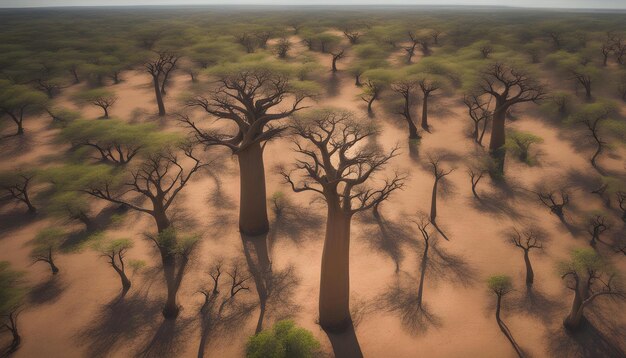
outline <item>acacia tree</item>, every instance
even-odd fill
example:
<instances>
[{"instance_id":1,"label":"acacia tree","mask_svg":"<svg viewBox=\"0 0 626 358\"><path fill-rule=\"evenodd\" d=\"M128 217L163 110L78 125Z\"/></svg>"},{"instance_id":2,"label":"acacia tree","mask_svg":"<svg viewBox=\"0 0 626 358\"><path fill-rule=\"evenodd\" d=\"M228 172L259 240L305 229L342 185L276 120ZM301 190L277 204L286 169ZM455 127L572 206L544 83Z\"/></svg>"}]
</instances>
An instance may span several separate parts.
<instances>
[{"instance_id":1,"label":"acacia tree","mask_svg":"<svg viewBox=\"0 0 626 358\"><path fill-rule=\"evenodd\" d=\"M510 241L517 247L523 250L524 255L524 259L526 270L526 278L525 280L527 287L532 287L534 280L534 272L531 263L530 259L529 254L532 249L543 249L542 239L539 233L534 231L531 229L525 230L521 232L515 228L513 232L510 236Z\"/></svg>"},{"instance_id":2,"label":"acacia tree","mask_svg":"<svg viewBox=\"0 0 626 358\"><path fill-rule=\"evenodd\" d=\"M413 121L411 111L411 99L413 92L417 86L416 82L412 80L403 79L394 81L391 85L391 89L402 97L403 101L402 110L396 113L401 115L408 124L409 132L409 139L419 139L420 137L417 131L417 127Z\"/></svg>"},{"instance_id":3,"label":"acacia tree","mask_svg":"<svg viewBox=\"0 0 626 358\"><path fill-rule=\"evenodd\" d=\"M163 51L161 52L157 52L157 57L145 63L145 67L148 73L152 76L154 89L159 112L159 116L165 116L166 112L163 100L163 96L166 92L165 91L166 84L170 73L175 69L179 56L173 53Z\"/></svg>"},{"instance_id":4,"label":"acacia tree","mask_svg":"<svg viewBox=\"0 0 626 358\"><path fill-rule=\"evenodd\" d=\"M118 98L112 91L97 88L97 89L88 90L80 93L75 96L76 101L81 104L90 104L99 107L103 110L103 114L102 118L109 118L109 110L116 102Z\"/></svg>"},{"instance_id":5,"label":"acacia tree","mask_svg":"<svg viewBox=\"0 0 626 358\"><path fill-rule=\"evenodd\" d=\"M608 220L605 215L601 214L592 214L588 219L587 230L591 237L589 244L594 248L596 244L600 239L601 234L610 229L610 224Z\"/></svg>"},{"instance_id":6,"label":"acacia tree","mask_svg":"<svg viewBox=\"0 0 626 358\"><path fill-rule=\"evenodd\" d=\"M0 261L0 316L2 320L0 323L1 328L11 333L12 337L10 345L3 353L9 356L18 349L21 343L21 336L19 332L18 319L26 291L23 280L23 273L12 269L7 261Z\"/></svg>"},{"instance_id":7,"label":"acacia tree","mask_svg":"<svg viewBox=\"0 0 626 358\"><path fill-rule=\"evenodd\" d=\"M520 358L523 357L522 351L517 343L514 339L509 329L501 318L501 309L503 297L513 291L512 281L510 277L505 275L496 275L490 277L487 282L489 289L495 293L497 297L496 306L496 312L495 314L496 320L500 329L506 337Z\"/></svg>"},{"instance_id":8,"label":"acacia tree","mask_svg":"<svg viewBox=\"0 0 626 358\"><path fill-rule=\"evenodd\" d=\"M0 172L0 189L8 194L12 199L23 202L27 206L29 214L35 214L37 211L36 207L32 204L29 194L31 190L32 183L35 176L35 171L16 169L8 171Z\"/></svg>"},{"instance_id":9,"label":"acacia tree","mask_svg":"<svg viewBox=\"0 0 626 358\"><path fill-rule=\"evenodd\" d=\"M217 262L209 273L212 280L212 285L208 288L197 291L204 296L204 300L199 312L201 323L201 337L198 352L198 357L201 358L205 356L206 345L208 342L210 332L215 329L220 325L234 322L243 317L250 308L236 304L236 295L240 292L249 291L249 287L245 286L246 282L250 279L250 276L242 275L240 267L235 264L231 270L225 273L230 277L229 283L225 286L220 280L222 277L222 262ZM226 290L226 293L222 293L222 289Z\"/></svg>"},{"instance_id":10,"label":"acacia tree","mask_svg":"<svg viewBox=\"0 0 626 358\"><path fill-rule=\"evenodd\" d=\"M374 69L364 72L362 76L365 78L363 94L360 98L367 103L367 109L369 114L373 114L372 106L374 102L380 98L381 92L387 88L392 80L393 74L391 70L383 69Z\"/></svg>"},{"instance_id":11,"label":"acacia tree","mask_svg":"<svg viewBox=\"0 0 626 358\"><path fill-rule=\"evenodd\" d=\"M263 63L248 64L225 66L213 71L219 85L206 96L198 95L187 100L187 106L200 107L211 116L234 123L237 129L233 135L211 130L205 130L197 126L191 118L184 114L180 115L181 121L190 128L199 142L207 146L219 145L227 147L238 157L240 170L240 201L239 228L242 233L253 236L264 234L270 230L267 216L265 178L263 151L266 142L278 136L285 130L284 126L274 124L277 120L283 119L304 108L302 101L313 94L312 87L298 87L290 79L288 73L280 68ZM289 97L291 103L287 105L287 109L279 109Z\"/></svg>"},{"instance_id":12,"label":"acacia tree","mask_svg":"<svg viewBox=\"0 0 626 358\"><path fill-rule=\"evenodd\" d=\"M419 43L416 36L413 32L409 31L408 34L409 40L409 45L404 47L403 48L407 55L406 63L410 64L412 63L412 59L415 54L415 50L417 46Z\"/></svg>"},{"instance_id":13,"label":"acacia tree","mask_svg":"<svg viewBox=\"0 0 626 358\"><path fill-rule=\"evenodd\" d=\"M329 109L322 109L311 112L295 121L294 130L306 143L295 140L296 152L304 157L298 160L294 170L304 172L301 180L295 179L292 172L283 171L282 175L295 192L312 191L323 196L327 204L326 233L322 257L319 306L319 322L324 328L340 330L350 323L349 296L349 255L351 219L355 213L369 209L387 199L392 192L402 188L404 177L397 175L375 188L366 186L372 179L372 175L382 170L391 159L397 155L397 148L385 154L375 148L363 146L362 141L376 133L370 124L356 121L351 112Z\"/></svg>"},{"instance_id":14,"label":"acacia tree","mask_svg":"<svg viewBox=\"0 0 626 358\"><path fill-rule=\"evenodd\" d=\"M500 174L504 173L504 163L506 152L504 148L506 135L505 132L505 121L507 112L516 104L527 102L536 102L545 97L545 91L542 85L526 73L513 67L498 62L489 66L486 70L482 72L482 77L478 84L481 92L492 96L496 100L493 116L491 136L489 149L492 156L496 161L497 169Z\"/></svg>"},{"instance_id":15,"label":"acacia tree","mask_svg":"<svg viewBox=\"0 0 626 358\"><path fill-rule=\"evenodd\" d=\"M624 298L626 293L616 286L616 276L598 254L592 249L579 249L572 252L571 259L567 262L561 264L562 279L566 281L567 288L575 292L570 312L563 323L566 328L570 330L575 330L580 327L584 317L584 310L597 298L601 296L613 296Z\"/></svg>"},{"instance_id":16,"label":"acacia tree","mask_svg":"<svg viewBox=\"0 0 626 358\"><path fill-rule=\"evenodd\" d=\"M330 52L332 56L332 62L331 69L333 73L336 73L338 70L336 65L337 61L341 60L345 55L345 51L347 51L343 48L339 48L339 49L331 51Z\"/></svg>"},{"instance_id":17,"label":"acacia tree","mask_svg":"<svg viewBox=\"0 0 626 358\"><path fill-rule=\"evenodd\" d=\"M511 151L518 156L519 160L525 163L529 164L533 164L534 159L529 156L529 152L531 144L536 144L544 142L542 138L531 133L519 131L510 131L507 137L506 147Z\"/></svg>"},{"instance_id":18,"label":"acacia tree","mask_svg":"<svg viewBox=\"0 0 626 358\"><path fill-rule=\"evenodd\" d=\"M36 115L43 110L48 99L46 95L25 85L14 84L7 80L0 79L0 119L4 118L8 118L16 124L17 128L16 135L22 135L24 132L23 122L27 117Z\"/></svg>"},{"instance_id":19,"label":"acacia tree","mask_svg":"<svg viewBox=\"0 0 626 358\"><path fill-rule=\"evenodd\" d=\"M489 102L482 99L480 95L472 94L468 95L464 95L463 103L468 107L468 113L474 124L473 128L472 137L476 143L482 146L482 141L487 128L491 120L492 113L489 109ZM479 128L482 121L482 129Z\"/></svg>"},{"instance_id":20,"label":"acacia tree","mask_svg":"<svg viewBox=\"0 0 626 358\"><path fill-rule=\"evenodd\" d=\"M442 167L441 169L440 161L440 157L435 157L429 156L429 164L432 170L432 173L435 179L432 192L431 198L430 221L433 225L443 237L447 240L449 240L447 236L440 230L436 222L437 210L437 198L438 186L441 180L451 173L455 168L451 168L445 171Z\"/></svg>"},{"instance_id":21,"label":"acacia tree","mask_svg":"<svg viewBox=\"0 0 626 358\"><path fill-rule=\"evenodd\" d=\"M34 263L39 262L46 262L50 267L52 274L56 274L60 271L55 264L54 257L55 252L58 250L67 235L64 231L58 228L47 228L40 231L36 236L34 240L34 247L31 253L31 257Z\"/></svg>"},{"instance_id":22,"label":"acacia tree","mask_svg":"<svg viewBox=\"0 0 626 358\"><path fill-rule=\"evenodd\" d=\"M585 106L570 119L570 122L576 123L582 125L588 129L589 133L596 145L596 149L590 160L591 165L602 174L602 170L597 166L597 159L608 144L604 139L602 134L603 124L609 120L611 115L615 113L617 109L616 106L609 102L599 102L597 103L589 104Z\"/></svg>"},{"instance_id":23,"label":"acacia tree","mask_svg":"<svg viewBox=\"0 0 626 358\"><path fill-rule=\"evenodd\" d=\"M357 30L347 28L343 30L343 33L352 45L357 44L359 39L362 35L362 33Z\"/></svg>"},{"instance_id":24,"label":"acacia tree","mask_svg":"<svg viewBox=\"0 0 626 358\"><path fill-rule=\"evenodd\" d=\"M148 155L144 161L138 167L128 170L126 178L118 178L106 172L101 175L94 181L87 183L82 191L97 198L123 205L129 208L152 216L156 224L157 234L148 236L153 242L160 253L167 290L167 299L163 309L163 314L166 319L175 319L179 312L176 296L184 275L191 254L197 240L197 237L179 237L172 226L168 211L177 196L184 188L195 173L209 164L202 164L193 152L193 146L183 144L180 148L186 162L189 162L188 169L183 168L183 161L175 149L170 147ZM128 198L129 193L134 193L140 198L149 202L149 206L143 206Z\"/></svg>"}]
</instances>

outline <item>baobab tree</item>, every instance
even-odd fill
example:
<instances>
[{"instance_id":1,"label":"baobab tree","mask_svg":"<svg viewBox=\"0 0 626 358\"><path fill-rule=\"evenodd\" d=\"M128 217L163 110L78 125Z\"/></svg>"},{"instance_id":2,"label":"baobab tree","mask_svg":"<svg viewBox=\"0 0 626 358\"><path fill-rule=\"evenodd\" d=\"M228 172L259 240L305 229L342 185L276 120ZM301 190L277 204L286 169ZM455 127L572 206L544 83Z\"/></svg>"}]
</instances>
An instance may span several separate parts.
<instances>
[{"instance_id":1,"label":"baobab tree","mask_svg":"<svg viewBox=\"0 0 626 358\"><path fill-rule=\"evenodd\" d=\"M472 137L476 143L482 146L482 142L484 135L492 117L492 113L489 109L490 102L482 100L481 95L472 94L468 95L465 95L463 101L468 108L469 115L473 122L473 128ZM482 129L479 128L482 122Z\"/></svg>"},{"instance_id":2,"label":"baobab tree","mask_svg":"<svg viewBox=\"0 0 626 358\"><path fill-rule=\"evenodd\" d=\"M7 118L14 122L17 127L16 135L21 135L25 132L23 122L27 117L36 115L44 109L48 99L46 95L25 85L15 84L7 80L0 79L0 119Z\"/></svg>"},{"instance_id":3,"label":"baobab tree","mask_svg":"<svg viewBox=\"0 0 626 358\"><path fill-rule=\"evenodd\" d=\"M428 100L432 92L434 92L440 89L442 85L441 81L437 79L434 75L425 75L420 78L417 83L422 92L422 111L421 126L425 131L429 131L430 129L428 122Z\"/></svg>"},{"instance_id":4,"label":"baobab tree","mask_svg":"<svg viewBox=\"0 0 626 358\"><path fill-rule=\"evenodd\" d=\"M391 89L402 97L402 110L396 113L401 115L408 124L409 132L409 139L419 139L420 137L417 131L417 127L413 121L411 111L411 98L416 87L417 87L417 83L410 79L400 79L402 80L397 80L391 83Z\"/></svg>"},{"instance_id":5,"label":"baobab tree","mask_svg":"<svg viewBox=\"0 0 626 358\"><path fill-rule=\"evenodd\" d=\"M504 173L504 163L506 152L504 148L506 135L505 130L505 121L507 112L516 104L527 102L537 102L545 97L545 91L542 85L529 75L522 70L506 65L502 63L496 62L482 72L482 77L478 85L482 93L490 95L495 99L495 107L493 111L492 129L489 149L492 156L496 161L497 169L500 174Z\"/></svg>"},{"instance_id":6,"label":"baobab tree","mask_svg":"<svg viewBox=\"0 0 626 358\"><path fill-rule=\"evenodd\" d=\"M506 337L520 358L524 356L519 346L513 337L509 329L501 318L501 313L502 299L508 294L513 291L513 286L510 277L505 275L496 275L490 277L487 282L489 289L495 293L497 297L496 306L496 312L495 314L496 320L500 329Z\"/></svg>"},{"instance_id":7,"label":"baobab tree","mask_svg":"<svg viewBox=\"0 0 626 358\"><path fill-rule=\"evenodd\" d=\"M598 254L592 249L579 249L572 252L571 259L567 262L561 264L562 279L565 280L567 288L574 292L574 297L570 312L563 322L564 326L570 330L576 330L580 327L584 317L584 310L600 296L612 296L622 298L626 297L624 291L618 287L616 276Z\"/></svg>"},{"instance_id":8,"label":"baobab tree","mask_svg":"<svg viewBox=\"0 0 626 358\"><path fill-rule=\"evenodd\" d=\"M435 180L433 186L431 198L430 221L440 234L447 240L449 240L448 238L442 231L438 226L436 222L437 210L437 198L438 186L441 180L442 180L448 175L456 169L452 168L447 170L443 169L440 164L441 158L434 156L429 156L428 162Z\"/></svg>"},{"instance_id":9,"label":"baobab tree","mask_svg":"<svg viewBox=\"0 0 626 358\"><path fill-rule=\"evenodd\" d=\"M223 284L222 263L218 262L214 266L209 273L212 283L209 288L200 289L198 292L204 296L204 300L199 312L201 323L201 337L198 352L198 358L204 357L207 344L209 340L211 332L222 325L235 322L242 318L251 310L252 306L238 305L236 301L236 295L241 292L249 291L249 287L245 283L251 278L241 273L242 269L235 263L233 268L226 272L230 279L227 279L228 284Z\"/></svg>"},{"instance_id":10,"label":"baobab tree","mask_svg":"<svg viewBox=\"0 0 626 358\"><path fill-rule=\"evenodd\" d=\"M294 124L295 133L306 142L295 140L296 152L304 157L298 160L294 170L304 173L299 180L294 178L293 171L282 171L282 175L295 192L311 191L319 194L326 200L327 210L326 233L322 258L319 305L319 322L322 327L333 330L341 330L351 322L349 306L349 255L351 219L355 213L370 209L386 199L395 191L403 187L404 176L398 175L386 180L377 187L370 187L374 174L382 170L397 153L397 147L384 154L374 147L364 146L363 141L377 132L370 124L357 121L351 112L331 109L319 109L297 119Z\"/></svg>"},{"instance_id":11,"label":"baobab tree","mask_svg":"<svg viewBox=\"0 0 626 358\"><path fill-rule=\"evenodd\" d=\"M59 270L55 263L54 257L56 252L67 237L66 232L58 228L47 228L40 231L36 236L34 240L34 247L31 253L31 257L34 263L39 262L44 262L48 264L53 275L58 273Z\"/></svg>"},{"instance_id":12,"label":"baobab tree","mask_svg":"<svg viewBox=\"0 0 626 358\"><path fill-rule=\"evenodd\" d=\"M611 226L609 220L605 215L601 214L593 214L588 218L587 227L587 231L591 237L589 244L593 247L595 247L597 242L600 241L600 237L605 231L609 230Z\"/></svg>"},{"instance_id":13,"label":"baobab tree","mask_svg":"<svg viewBox=\"0 0 626 358\"><path fill-rule=\"evenodd\" d=\"M598 158L608 144L603 135L603 123L609 121L611 116L617 111L617 107L612 102L599 102L597 103L589 104L585 106L570 119L569 121L575 124L579 124L585 127L589 132L589 134L595 143L596 149L590 160L591 165L601 174L603 173L596 162Z\"/></svg>"},{"instance_id":14,"label":"baobab tree","mask_svg":"<svg viewBox=\"0 0 626 358\"><path fill-rule=\"evenodd\" d=\"M3 192L7 193L10 198L23 203L27 206L29 214L34 214L37 212L37 208L33 204L29 195L35 176L35 172L32 170L14 169L0 172L0 188Z\"/></svg>"},{"instance_id":15,"label":"baobab tree","mask_svg":"<svg viewBox=\"0 0 626 358\"><path fill-rule=\"evenodd\" d=\"M166 92L165 91L166 84L170 73L175 69L179 56L173 53L163 51L161 52L157 52L157 57L145 63L146 70L152 77L153 83L159 114L159 116L165 116L166 112L163 100L163 96Z\"/></svg>"},{"instance_id":16,"label":"baobab tree","mask_svg":"<svg viewBox=\"0 0 626 358\"><path fill-rule=\"evenodd\" d=\"M156 224L157 234L148 236L158 249L161 257L167 289L167 299L163 309L163 316L168 319L174 319L178 315L179 309L176 296L184 275L193 248L197 240L195 236L180 238L171 225L171 220L168 214L168 210L178 195L184 188L195 173L209 165L200 161L193 152L193 145L181 145L180 149L186 162L190 164L186 170L180 155L174 147L165 148L160 151L148 155L140 165L127 171L126 178L118 178L109 172L102 173L97 179L85 184L84 192L97 198L125 206L133 210L151 215ZM149 206L141 206L127 194L135 194L140 198L148 201Z\"/></svg>"},{"instance_id":17,"label":"baobab tree","mask_svg":"<svg viewBox=\"0 0 626 358\"><path fill-rule=\"evenodd\" d=\"M221 133L214 130L203 130L188 115L180 114L181 121L191 129L197 141L207 146L219 145L227 147L238 157L240 170L240 204L239 227L243 234L255 236L267 233L269 229L266 204L265 175L263 157L263 149L266 142L278 136L286 129L282 125L272 125L278 120L283 119L304 108L303 101L314 93L314 88L298 86L290 80L288 73L266 63L245 64L247 65L226 66L213 72L219 85L206 96L198 95L187 100L187 106L201 108L213 117L233 122L236 126L236 132L232 134ZM280 106L291 97L286 109Z\"/></svg>"},{"instance_id":18,"label":"baobab tree","mask_svg":"<svg viewBox=\"0 0 626 358\"><path fill-rule=\"evenodd\" d=\"M530 288L533 284L534 280L534 273L529 255L531 250L536 249L543 249L542 237L539 233L531 229L528 229L521 232L517 229L513 229L513 231L510 235L510 242L522 250L524 254L524 259L526 270L526 286Z\"/></svg>"},{"instance_id":19,"label":"baobab tree","mask_svg":"<svg viewBox=\"0 0 626 358\"><path fill-rule=\"evenodd\" d=\"M18 320L24 298L27 292L22 272L13 270L8 261L0 261L0 296L0 327L10 332L12 337L10 345L3 353L9 356L18 349L21 343L21 337L18 324Z\"/></svg>"}]
</instances>

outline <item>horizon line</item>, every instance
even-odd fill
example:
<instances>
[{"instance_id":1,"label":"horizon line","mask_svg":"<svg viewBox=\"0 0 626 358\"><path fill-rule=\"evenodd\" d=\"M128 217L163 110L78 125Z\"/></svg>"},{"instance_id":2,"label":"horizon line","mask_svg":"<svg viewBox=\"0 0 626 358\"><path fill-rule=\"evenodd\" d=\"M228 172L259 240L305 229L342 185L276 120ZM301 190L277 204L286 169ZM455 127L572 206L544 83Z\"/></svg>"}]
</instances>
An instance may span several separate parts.
<instances>
[{"instance_id":1,"label":"horizon line","mask_svg":"<svg viewBox=\"0 0 626 358\"><path fill-rule=\"evenodd\" d=\"M416 8L423 7L452 9L457 8L469 9L474 8L480 9L491 8L534 10L564 10L595 11L599 10L606 11L622 11L626 12L626 7L622 8L606 7L551 7L508 5L468 4L385 4L381 3L371 4L303 4L294 3L284 4L260 3L240 3L208 4L182 3L180 4L124 4L106 5L102 4L84 5L37 5L15 6L4 6L0 5L0 9L4 10L17 9L75 9L98 8L165 8L188 7L248 7L252 6L261 7L292 7L296 8L313 7L320 8L324 7L331 8L338 8L345 7L349 8L364 7L381 7Z\"/></svg>"}]
</instances>

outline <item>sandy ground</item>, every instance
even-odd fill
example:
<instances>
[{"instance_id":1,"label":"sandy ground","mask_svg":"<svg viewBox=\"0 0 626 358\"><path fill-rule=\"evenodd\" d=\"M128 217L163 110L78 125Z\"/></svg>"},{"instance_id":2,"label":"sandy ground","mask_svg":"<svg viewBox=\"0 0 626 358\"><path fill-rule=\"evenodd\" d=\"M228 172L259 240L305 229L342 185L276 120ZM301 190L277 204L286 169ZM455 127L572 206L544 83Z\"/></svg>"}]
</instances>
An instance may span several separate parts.
<instances>
[{"instance_id":1,"label":"sandy ground","mask_svg":"<svg viewBox=\"0 0 626 358\"><path fill-rule=\"evenodd\" d=\"M540 135L545 141L532 150L540 163L532 168L509 157L505 188L483 179L477 188L484 202L474 200L465 167L477 147L467 136L468 119L461 101L433 96L431 116L432 134L425 133L417 155L409 152L404 122L383 112L379 102L374 105L376 116L370 120L349 75L339 72L318 104L349 109L381 126L382 134L375 140L387 150L399 143L402 150L387 171L399 170L410 174L406 186L381 206L382 221L377 222L369 212L357 216L352 224L351 289L356 332L329 336L316 325L318 288L325 208L313 195L292 193L275 170L277 165L294 162L289 139L274 140L265 149L268 197L281 190L290 202L281 217L271 214L270 251L273 272L290 278L269 302L263 326L268 327L278 318L290 316L315 334L327 355L348 356L358 345L366 357L512 357L516 354L500 331L494 317L495 296L486 289L485 279L493 273L506 273L514 279L516 291L506 297L503 318L523 350L532 357L598 357L623 356L626 351L626 317L623 306L599 298L587 313L593 324L580 334L567 335L561 325L573 297L557 273L556 265L574 248L587 246L588 238L583 225L585 212L603 206L599 198L585 190L575 188L566 216L575 228L570 230L523 188L532 188L537 183L563 179L583 180L596 174L588 162L589 150L575 148L572 138L538 117L531 106L516 109L517 118L510 126ZM236 159L219 149L211 155L225 155L225 167L219 171L219 182L207 174L197 175L185 189L172 213L203 238L178 296L184 309L175 324L164 322L159 309L165 292L157 255L143 233L152 229L152 219L142 214L130 212L122 222L107 229L107 236L132 238L136 244L127 257L146 259L149 267L133 275L133 286L124 305L112 310L108 305L119 292L118 278L102 257L87 249L57 256L60 274L52 278L45 264L30 265L29 244L38 230L53 225L67 225L78 232L82 227L42 217L26 219L20 206L4 205L1 209L0 260L9 260L16 268L25 270L34 289L21 319L23 343L15 357L66 357L195 356L200 338L198 311L202 298L196 291L211 284L206 271L219 257L244 261L246 248L237 230L238 174ZM437 239L426 281L424 300L428 315L417 314L411 300L416 294L422 245L411 218L420 211L428 212L433 179L425 164L428 153L449 153L445 166L457 168L447 178L439 197L438 222L451 240ZM27 118L24 143L15 139L3 140L0 167L41 166L59 163L69 146L53 142L57 130L49 127L49 118ZM154 98L148 75L132 71L123 74L124 81L112 87L120 98L111 111L112 116L130 121L158 123L165 130L183 131L172 118L156 121ZM247 337L254 333L260 311L257 307L238 323L212 332L206 352L209 357L242 357ZM525 291L523 253L506 240L506 231L514 226L542 229L548 240L543 251L531 253L536 276L532 296ZM189 85L187 75L175 75L166 100L169 111L176 107L176 95ZM606 155L600 160L604 168L624 174L622 151L617 149L611 157ZM238 296L239 301L254 304L259 301L251 279L249 291ZM626 268L625 259L600 248L623 273ZM70 96L78 87L68 89L55 101L71 108ZM99 108L82 107L85 118L99 117ZM316 54L329 70L330 55ZM107 207L97 200L93 205L94 214ZM621 223L615 215L613 233L622 231ZM347 67L350 57L338 64L341 71Z\"/></svg>"}]
</instances>

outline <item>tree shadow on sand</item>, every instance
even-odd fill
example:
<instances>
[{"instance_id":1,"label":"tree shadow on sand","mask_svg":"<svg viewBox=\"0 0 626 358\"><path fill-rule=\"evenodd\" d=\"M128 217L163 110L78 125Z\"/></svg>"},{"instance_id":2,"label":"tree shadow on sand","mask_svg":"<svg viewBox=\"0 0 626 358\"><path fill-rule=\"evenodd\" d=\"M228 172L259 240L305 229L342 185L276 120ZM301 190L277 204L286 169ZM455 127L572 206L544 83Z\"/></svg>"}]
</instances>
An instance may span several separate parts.
<instances>
[{"instance_id":1,"label":"tree shadow on sand","mask_svg":"<svg viewBox=\"0 0 626 358\"><path fill-rule=\"evenodd\" d=\"M378 211L371 212L366 212L358 216L360 223L366 226L366 228L361 235L361 239L366 241L372 249L379 251L388 256L394 262L396 274L400 272L401 263L404 257L403 250L403 245L410 244L415 244L415 231L406 223L396 220L387 219L383 214L379 207ZM405 216L400 213L400 217Z\"/></svg>"},{"instance_id":2,"label":"tree shadow on sand","mask_svg":"<svg viewBox=\"0 0 626 358\"><path fill-rule=\"evenodd\" d=\"M299 283L299 279L295 276L295 270L293 266L289 266L282 270L273 270L269 255L267 235L251 236L241 234L242 239L244 254L249 271L253 278L259 299L259 315L255 332L258 333L263 329L264 321L271 317L282 318L292 316L299 310L299 306L293 301L293 294Z\"/></svg>"},{"instance_id":3,"label":"tree shadow on sand","mask_svg":"<svg viewBox=\"0 0 626 358\"><path fill-rule=\"evenodd\" d=\"M553 299L536 289L531 287L526 289L514 303L510 303L511 310L516 312L523 313L547 323L553 322L555 318L560 312L564 312L566 306L559 301Z\"/></svg>"},{"instance_id":4,"label":"tree shadow on sand","mask_svg":"<svg viewBox=\"0 0 626 358\"><path fill-rule=\"evenodd\" d=\"M621 358L626 357L626 352L615 343L624 338L624 334L617 331L612 331L612 335L608 335L599 330L594 323L583 317L583 322L580 328L576 331L572 332L565 329L560 325L547 333L549 343L548 350L550 356L559 357L573 357L594 358L598 357L609 358Z\"/></svg>"},{"instance_id":5,"label":"tree shadow on sand","mask_svg":"<svg viewBox=\"0 0 626 358\"><path fill-rule=\"evenodd\" d=\"M6 234L18 229L26 227L31 224L42 218L42 217L36 214L30 214L25 212L25 209L24 212L13 211L5 213L0 214L0 234ZM1 238L8 238L10 235L2 235Z\"/></svg>"},{"instance_id":6,"label":"tree shadow on sand","mask_svg":"<svg viewBox=\"0 0 626 358\"><path fill-rule=\"evenodd\" d=\"M273 207L275 217L272 223L270 224L271 230L268 236L269 251L273 253L273 247L280 238L286 237L297 245L308 239L318 239L322 237L319 233L324 225L324 218L309 207L298 205L287 198L283 198L279 207Z\"/></svg>"},{"instance_id":7,"label":"tree shadow on sand","mask_svg":"<svg viewBox=\"0 0 626 358\"><path fill-rule=\"evenodd\" d=\"M528 216L516 208L525 206L518 204L522 200L531 200L531 194L524 190L514 183L509 183L509 181L492 181L496 192L488 193L481 193L478 199L472 197L472 206L477 210L496 216L512 218L518 221L522 221L528 218Z\"/></svg>"},{"instance_id":8,"label":"tree shadow on sand","mask_svg":"<svg viewBox=\"0 0 626 358\"><path fill-rule=\"evenodd\" d=\"M340 88L341 82L339 76L335 73L331 73L327 80L325 84L326 86L326 95L329 97L334 97L339 95L340 93Z\"/></svg>"},{"instance_id":9,"label":"tree shadow on sand","mask_svg":"<svg viewBox=\"0 0 626 358\"><path fill-rule=\"evenodd\" d=\"M59 275L52 275L46 280L36 285L29 290L28 299L29 304L34 305L50 304L56 302L61 296L67 287L67 283L63 282L62 279Z\"/></svg>"},{"instance_id":10,"label":"tree shadow on sand","mask_svg":"<svg viewBox=\"0 0 626 358\"><path fill-rule=\"evenodd\" d=\"M428 308L427 304L418 305L418 279L407 274L405 276L396 278L395 283L389 286L386 292L381 295L377 302L377 306L381 309L396 314L400 319L404 328L411 334L417 334L424 333L430 328L437 328L441 326L441 322L440 318L431 312Z\"/></svg>"}]
</instances>

